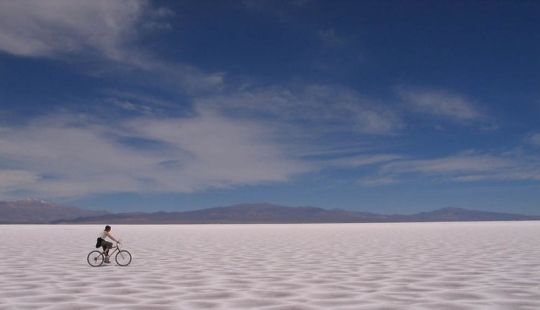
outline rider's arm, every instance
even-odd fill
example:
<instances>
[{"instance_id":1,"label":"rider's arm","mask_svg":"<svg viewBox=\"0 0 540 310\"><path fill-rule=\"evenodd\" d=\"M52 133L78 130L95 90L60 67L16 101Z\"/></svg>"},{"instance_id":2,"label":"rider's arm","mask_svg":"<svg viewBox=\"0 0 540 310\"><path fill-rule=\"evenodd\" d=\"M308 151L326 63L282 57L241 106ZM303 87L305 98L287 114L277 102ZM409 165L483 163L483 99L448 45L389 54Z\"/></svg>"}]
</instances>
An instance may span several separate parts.
<instances>
[{"instance_id":1,"label":"rider's arm","mask_svg":"<svg viewBox=\"0 0 540 310\"><path fill-rule=\"evenodd\" d=\"M105 234L114 241L118 243L120 242L116 240L110 233L106 231Z\"/></svg>"}]
</instances>

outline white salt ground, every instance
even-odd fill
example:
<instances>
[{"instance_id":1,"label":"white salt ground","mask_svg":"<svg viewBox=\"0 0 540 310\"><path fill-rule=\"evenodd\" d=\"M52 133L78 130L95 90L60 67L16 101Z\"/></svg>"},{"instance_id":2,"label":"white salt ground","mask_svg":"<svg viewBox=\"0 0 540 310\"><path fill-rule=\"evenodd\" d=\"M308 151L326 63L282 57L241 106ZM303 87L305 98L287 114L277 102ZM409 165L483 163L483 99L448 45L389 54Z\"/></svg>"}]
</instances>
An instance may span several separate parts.
<instances>
[{"instance_id":1,"label":"white salt ground","mask_svg":"<svg viewBox=\"0 0 540 310\"><path fill-rule=\"evenodd\" d=\"M304 225L175 225L160 226L113 225L112 235L124 240L124 248L133 253L133 262L126 268L114 264L96 269L86 263L87 253L94 249L96 235L105 225L60 226L0 225L0 309L263 309L286 310L336 309L540 309L540 222L486 222L480 223L338 224Z\"/></svg>"}]
</instances>

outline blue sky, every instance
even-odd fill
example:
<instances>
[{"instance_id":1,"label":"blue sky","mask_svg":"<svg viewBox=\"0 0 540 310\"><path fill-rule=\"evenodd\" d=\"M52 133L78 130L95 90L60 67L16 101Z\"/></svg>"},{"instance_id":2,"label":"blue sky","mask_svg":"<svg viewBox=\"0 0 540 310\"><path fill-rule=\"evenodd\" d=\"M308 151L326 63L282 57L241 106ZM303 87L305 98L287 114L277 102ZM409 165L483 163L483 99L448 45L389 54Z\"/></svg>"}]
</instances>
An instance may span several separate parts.
<instances>
[{"instance_id":1,"label":"blue sky","mask_svg":"<svg viewBox=\"0 0 540 310\"><path fill-rule=\"evenodd\" d=\"M310 0L261 1L119 1L23 0L0 2L0 201L30 197L93 209L107 209L111 211L179 211L252 202L357 210L388 214L406 214L450 207L540 215L540 3L533 1L325 1Z\"/></svg>"}]
</instances>

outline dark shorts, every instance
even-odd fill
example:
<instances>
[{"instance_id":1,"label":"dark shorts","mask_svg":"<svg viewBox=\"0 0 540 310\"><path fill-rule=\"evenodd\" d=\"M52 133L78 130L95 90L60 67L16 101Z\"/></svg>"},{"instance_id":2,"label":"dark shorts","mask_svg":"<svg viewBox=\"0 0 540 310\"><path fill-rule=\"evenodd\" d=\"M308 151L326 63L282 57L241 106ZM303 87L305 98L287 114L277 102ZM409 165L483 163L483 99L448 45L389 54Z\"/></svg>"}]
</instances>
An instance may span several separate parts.
<instances>
[{"instance_id":1,"label":"dark shorts","mask_svg":"<svg viewBox=\"0 0 540 310\"><path fill-rule=\"evenodd\" d=\"M109 241L102 240L101 245L104 251L106 248L110 248L108 249L112 248L113 245L112 242L107 242Z\"/></svg>"}]
</instances>

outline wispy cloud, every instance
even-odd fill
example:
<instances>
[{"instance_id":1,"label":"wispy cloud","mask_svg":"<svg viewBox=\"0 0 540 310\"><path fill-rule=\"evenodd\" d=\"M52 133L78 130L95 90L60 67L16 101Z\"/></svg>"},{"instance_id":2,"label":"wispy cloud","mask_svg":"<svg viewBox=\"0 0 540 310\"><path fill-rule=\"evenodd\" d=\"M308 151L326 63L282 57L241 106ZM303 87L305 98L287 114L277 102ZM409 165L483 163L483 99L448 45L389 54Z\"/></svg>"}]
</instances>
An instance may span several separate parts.
<instances>
[{"instance_id":1,"label":"wispy cloud","mask_svg":"<svg viewBox=\"0 0 540 310\"><path fill-rule=\"evenodd\" d=\"M164 62L140 45L140 40L146 35L150 35L156 31L163 31L171 28L166 19L175 13L164 7L154 8L148 0L125 0L117 1L97 0L93 1L63 0L22 0L18 1L3 1L0 11L0 51L22 57L43 57L61 59L75 55L87 59L93 59L93 64L100 64L104 69L92 67L89 71L98 70L101 75L104 71L114 75L119 70L123 80L127 78L135 79L142 74L147 81L170 88L178 88L187 93L212 90L222 87L224 74L220 72L208 73L188 64ZM111 62L121 67L110 66ZM79 62L83 67L85 62Z\"/></svg>"},{"instance_id":2,"label":"wispy cloud","mask_svg":"<svg viewBox=\"0 0 540 310\"><path fill-rule=\"evenodd\" d=\"M142 117L127 119L114 124L104 123L91 117L69 114L43 117L16 128L4 128L0 134L0 158L3 164L0 170L0 194L7 196L23 192L42 197L77 197L99 193L122 192L144 193L163 192L190 192L213 188L221 188L288 181L295 175L311 170L310 165L293 160L277 145L271 141L267 128L256 123L233 121L208 110L201 110L197 116L186 118L166 118Z\"/></svg>"},{"instance_id":3,"label":"wispy cloud","mask_svg":"<svg viewBox=\"0 0 540 310\"><path fill-rule=\"evenodd\" d=\"M397 183L399 183L400 182L396 179L391 177L369 177L358 180L356 183L362 186L367 187L374 187L385 186Z\"/></svg>"},{"instance_id":4,"label":"wispy cloud","mask_svg":"<svg viewBox=\"0 0 540 310\"><path fill-rule=\"evenodd\" d=\"M540 147L540 133L539 133L532 135L530 138L530 143L537 147Z\"/></svg>"},{"instance_id":5,"label":"wispy cloud","mask_svg":"<svg viewBox=\"0 0 540 310\"><path fill-rule=\"evenodd\" d=\"M20 1L3 1L0 13L0 18L3 22L0 28L0 49L11 54L22 56L37 57L51 57L57 54L76 52L86 49L91 49L103 53L106 57L117 60L125 56L125 49L127 44L136 39L137 34L136 29L145 13L150 9L146 1L141 0L127 1L104 1L100 0L92 1L50 0L22 0Z\"/></svg>"},{"instance_id":6,"label":"wispy cloud","mask_svg":"<svg viewBox=\"0 0 540 310\"><path fill-rule=\"evenodd\" d=\"M301 130L308 134L333 133L343 131L370 134L391 134L402 125L400 120L393 110L365 97L353 90L344 87L317 85L305 85L291 88L273 87L239 91L232 94L197 99L196 103L205 106L209 106L219 110L226 114L234 115L241 118L253 118L285 126L288 132L291 126L301 126Z\"/></svg>"},{"instance_id":7,"label":"wispy cloud","mask_svg":"<svg viewBox=\"0 0 540 310\"><path fill-rule=\"evenodd\" d=\"M481 121L486 121L487 117L475 103L461 95L441 90L427 90L409 89L401 87L396 90L398 94L407 105L411 111L422 114L428 115L434 117L451 121L463 123Z\"/></svg>"},{"instance_id":8,"label":"wispy cloud","mask_svg":"<svg viewBox=\"0 0 540 310\"><path fill-rule=\"evenodd\" d=\"M19 170L0 170L0 188L6 191L15 191L21 188L23 188L39 180L39 176L29 171Z\"/></svg>"},{"instance_id":9,"label":"wispy cloud","mask_svg":"<svg viewBox=\"0 0 540 310\"><path fill-rule=\"evenodd\" d=\"M332 161L332 165L343 167L355 168L364 166L381 164L390 162L401 159L404 156L392 154L376 154L374 155L361 155L350 157L337 159Z\"/></svg>"},{"instance_id":10,"label":"wispy cloud","mask_svg":"<svg viewBox=\"0 0 540 310\"><path fill-rule=\"evenodd\" d=\"M345 87L337 86L307 85L297 85L293 88L274 87L247 89L232 93L206 97L195 100L197 106L209 108L229 117L241 121L255 121L272 129L273 136L288 153L305 163L309 163L314 171L323 171L329 169L337 169L343 171L371 165L380 165L401 157L394 154L385 154L386 147L381 148L368 139L375 137L382 139L393 135L402 128L401 120L394 110Z\"/></svg>"},{"instance_id":11,"label":"wispy cloud","mask_svg":"<svg viewBox=\"0 0 540 310\"><path fill-rule=\"evenodd\" d=\"M327 29L318 31L318 34L321 40L321 41L326 45L324 46L341 48L347 45L347 41L345 38L338 36L338 35L334 29L331 28Z\"/></svg>"},{"instance_id":12,"label":"wispy cloud","mask_svg":"<svg viewBox=\"0 0 540 310\"><path fill-rule=\"evenodd\" d=\"M463 155L459 156L455 156L435 159L421 160L413 160L397 162L389 164L384 168L400 173L419 172L429 174L452 173L482 172L491 171L509 166L511 163L509 160L489 155Z\"/></svg>"},{"instance_id":13,"label":"wispy cloud","mask_svg":"<svg viewBox=\"0 0 540 310\"><path fill-rule=\"evenodd\" d=\"M453 156L432 159L414 160L397 160L383 165L380 173L384 176L390 176L397 178L416 174L420 174L434 179L438 181L459 182L492 181L540 180L540 157L530 154L525 154L521 152L507 152L500 154L477 154L473 152L467 152Z\"/></svg>"}]
</instances>

